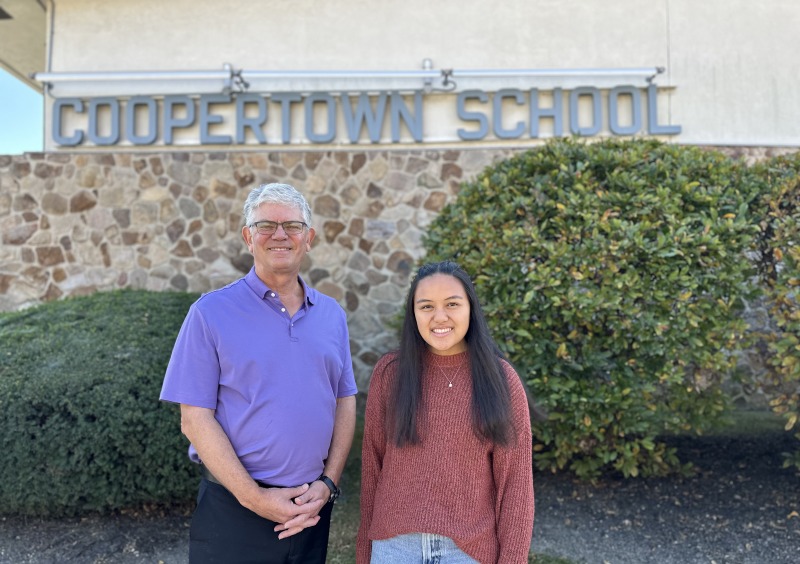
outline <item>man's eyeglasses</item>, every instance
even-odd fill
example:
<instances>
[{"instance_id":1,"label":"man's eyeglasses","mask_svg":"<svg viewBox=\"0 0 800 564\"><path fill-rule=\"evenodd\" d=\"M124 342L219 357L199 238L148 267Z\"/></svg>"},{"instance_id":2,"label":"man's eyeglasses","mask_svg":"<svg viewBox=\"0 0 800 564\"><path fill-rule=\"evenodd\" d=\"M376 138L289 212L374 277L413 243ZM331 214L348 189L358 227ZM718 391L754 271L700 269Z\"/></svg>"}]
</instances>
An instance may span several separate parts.
<instances>
[{"instance_id":1,"label":"man's eyeglasses","mask_svg":"<svg viewBox=\"0 0 800 564\"><path fill-rule=\"evenodd\" d=\"M293 221L277 222L266 220L254 222L248 226L251 228L255 227L259 234L266 235L270 235L274 234L279 226L281 226L287 235L297 235L303 232L307 225L305 222L299 221Z\"/></svg>"}]
</instances>

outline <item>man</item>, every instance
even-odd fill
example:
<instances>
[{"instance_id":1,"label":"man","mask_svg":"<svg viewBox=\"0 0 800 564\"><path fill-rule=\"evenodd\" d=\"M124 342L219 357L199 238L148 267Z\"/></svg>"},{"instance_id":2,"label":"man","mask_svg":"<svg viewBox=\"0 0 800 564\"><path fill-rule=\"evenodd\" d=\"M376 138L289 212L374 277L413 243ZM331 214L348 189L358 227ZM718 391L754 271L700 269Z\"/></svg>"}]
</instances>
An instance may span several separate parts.
<instances>
[{"instance_id":1,"label":"man","mask_svg":"<svg viewBox=\"0 0 800 564\"><path fill-rule=\"evenodd\" d=\"M283 184L266 184L251 191L244 206L243 238L254 258L254 266L245 277L205 295L191 306L175 344L162 387L161 399L181 404L181 429L191 443L188 455L202 466L204 474L190 531L190 563L198 564L210 562L325 563L332 503L338 494L337 486L353 439L355 423L355 386L344 310L332 299L308 287L299 275L301 263L315 236L307 201L294 187Z\"/></svg>"}]
</instances>

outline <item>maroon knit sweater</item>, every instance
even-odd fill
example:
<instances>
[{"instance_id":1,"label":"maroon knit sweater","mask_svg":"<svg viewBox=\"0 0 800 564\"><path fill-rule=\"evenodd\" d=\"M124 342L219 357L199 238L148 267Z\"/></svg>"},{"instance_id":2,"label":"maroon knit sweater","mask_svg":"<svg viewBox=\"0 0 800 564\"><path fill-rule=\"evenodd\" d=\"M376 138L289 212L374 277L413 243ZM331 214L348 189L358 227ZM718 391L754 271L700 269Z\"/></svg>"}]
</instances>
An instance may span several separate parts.
<instances>
[{"instance_id":1,"label":"maroon knit sweater","mask_svg":"<svg viewBox=\"0 0 800 564\"><path fill-rule=\"evenodd\" d=\"M523 564L528 561L533 524L534 506L531 427L525 391L512 366L503 363L510 388L515 438L508 446L502 447L478 438L472 430L471 409L471 383L468 352L451 356L439 356L426 353L421 415L418 419L420 444L399 448L386 437L387 406L397 366L394 353L383 356L374 367L367 403L362 456L361 519L357 543L357 564L369 564L372 541L409 533L434 533L452 538L460 549L481 563Z\"/></svg>"}]
</instances>

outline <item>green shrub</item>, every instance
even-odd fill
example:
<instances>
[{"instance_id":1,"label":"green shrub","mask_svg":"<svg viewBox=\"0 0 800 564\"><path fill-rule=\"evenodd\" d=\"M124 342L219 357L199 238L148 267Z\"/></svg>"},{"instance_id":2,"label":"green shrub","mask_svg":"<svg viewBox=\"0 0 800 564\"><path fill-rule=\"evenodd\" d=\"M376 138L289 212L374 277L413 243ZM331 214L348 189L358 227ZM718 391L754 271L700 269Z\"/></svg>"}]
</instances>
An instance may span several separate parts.
<instances>
[{"instance_id":1,"label":"green shrub","mask_svg":"<svg viewBox=\"0 0 800 564\"><path fill-rule=\"evenodd\" d=\"M730 352L738 347L746 327L739 314L742 295L749 291L750 264L743 258L755 231L746 214L756 188L746 167L714 152L647 141L608 141L592 144L560 139L487 168L476 180L464 184L456 200L433 221L426 239L427 260L455 259L473 275L491 326L501 346L528 382L537 401L549 412L548 422L535 425L537 466L554 470L567 467L584 478L612 468L626 476L663 474L681 468L674 452L657 439L663 432L701 432L718 421L727 407L719 383L734 361Z\"/></svg>"},{"instance_id":2,"label":"green shrub","mask_svg":"<svg viewBox=\"0 0 800 564\"><path fill-rule=\"evenodd\" d=\"M197 475L186 455L187 441L181 436L178 408L158 401L161 384L172 347L184 317L196 294L118 291L48 303L28 310L0 315L0 453L0 512L54 516L190 500L196 488Z\"/></svg>"},{"instance_id":3,"label":"green shrub","mask_svg":"<svg viewBox=\"0 0 800 564\"><path fill-rule=\"evenodd\" d=\"M765 184L764 196L758 201L760 235L758 241L758 260L759 272L774 328L770 334L762 336L767 343L768 357L772 370L764 375L760 383L770 398L773 410L786 418L786 431L795 430L795 436L800 439L800 341L800 313L798 291L800 287L800 153L790 157L781 157L769 160L754 167L760 178ZM785 465L800 468L800 449L792 453L786 453Z\"/></svg>"}]
</instances>

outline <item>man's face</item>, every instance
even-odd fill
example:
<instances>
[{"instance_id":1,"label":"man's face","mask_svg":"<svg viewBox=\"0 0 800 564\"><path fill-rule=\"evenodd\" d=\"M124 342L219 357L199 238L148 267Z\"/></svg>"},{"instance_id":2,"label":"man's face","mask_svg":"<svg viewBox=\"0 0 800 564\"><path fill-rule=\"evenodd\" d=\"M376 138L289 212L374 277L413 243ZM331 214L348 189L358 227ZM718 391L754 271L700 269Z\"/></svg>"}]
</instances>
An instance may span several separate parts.
<instances>
[{"instance_id":1,"label":"man's face","mask_svg":"<svg viewBox=\"0 0 800 564\"><path fill-rule=\"evenodd\" d=\"M268 235L260 234L257 229L244 226L242 233L249 250L253 254L256 270L261 277L273 274L281 274L298 275L303 257L310 250L315 234L314 228L306 228L298 235L288 235L280 225L273 234ZM263 204L255 211L253 223L266 220L278 223L289 221L304 221L300 209L279 204Z\"/></svg>"}]
</instances>

